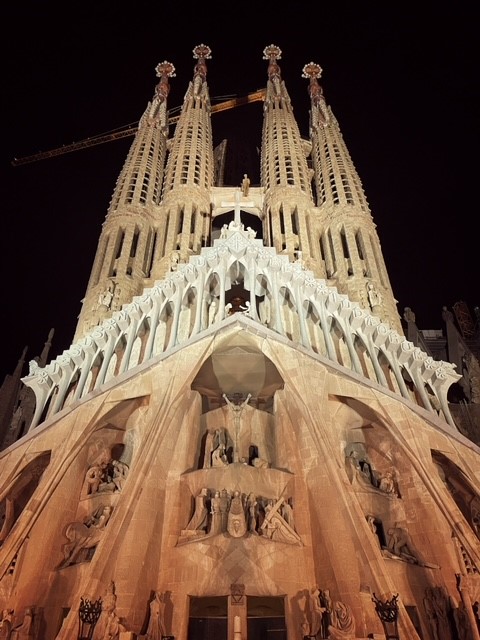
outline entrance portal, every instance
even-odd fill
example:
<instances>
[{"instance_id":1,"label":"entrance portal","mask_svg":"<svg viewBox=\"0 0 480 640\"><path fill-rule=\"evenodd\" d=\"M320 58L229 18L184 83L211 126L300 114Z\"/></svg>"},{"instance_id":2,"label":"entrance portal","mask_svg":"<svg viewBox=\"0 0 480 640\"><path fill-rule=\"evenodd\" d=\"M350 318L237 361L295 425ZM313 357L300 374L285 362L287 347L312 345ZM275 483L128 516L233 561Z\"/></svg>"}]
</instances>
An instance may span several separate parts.
<instances>
[{"instance_id":1,"label":"entrance portal","mask_svg":"<svg viewBox=\"0 0 480 640\"><path fill-rule=\"evenodd\" d=\"M284 601L284 597L259 597L247 596L247 634L248 640L287 640L287 633L285 621Z\"/></svg>"},{"instance_id":2,"label":"entrance portal","mask_svg":"<svg viewBox=\"0 0 480 640\"><path fill-rule=\"evenodd\" d=\"M228 640L228 596L219 596L217 597L190 597L190 608L187 640ZM287 633L285 620L284 597L263 597L247 596L247 640L287 640Z\"/></svg>"},{"instance_id":3,"label":"entrance portal","mask_svg":"<svg viewBox=\"0 0 480 640\"><path fill-rule=\"evenodd\" d=\"M218 597L190 597L190 607L188 631L188 640L227 640L228 636L228 600L227 596L220 596Z\"/></svg>"}]
</instances>

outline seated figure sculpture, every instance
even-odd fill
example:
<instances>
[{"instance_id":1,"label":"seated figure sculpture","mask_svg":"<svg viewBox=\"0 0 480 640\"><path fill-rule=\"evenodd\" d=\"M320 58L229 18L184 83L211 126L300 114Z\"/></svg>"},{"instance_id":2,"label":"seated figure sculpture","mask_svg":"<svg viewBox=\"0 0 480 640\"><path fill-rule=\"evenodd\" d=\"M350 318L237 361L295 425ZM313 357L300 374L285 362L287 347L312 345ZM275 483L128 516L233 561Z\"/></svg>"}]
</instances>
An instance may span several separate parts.
<instances>
[{"instance_id":1,"label":"seated figure sculpture","mask_svg":"<svg viewBox=\"0 0 480 640\"><path fill-rule=\"evenodd\" d=\"M87 551L97 546L103 536L105 528L111 516L113 509L110 505L105 505L96 510L85 522L74 522L69 524L66 529L65 534L69 541L63 547L64 559L59 568L63 568L68 566L85 560Z\"/></svg>"}]
</instances>

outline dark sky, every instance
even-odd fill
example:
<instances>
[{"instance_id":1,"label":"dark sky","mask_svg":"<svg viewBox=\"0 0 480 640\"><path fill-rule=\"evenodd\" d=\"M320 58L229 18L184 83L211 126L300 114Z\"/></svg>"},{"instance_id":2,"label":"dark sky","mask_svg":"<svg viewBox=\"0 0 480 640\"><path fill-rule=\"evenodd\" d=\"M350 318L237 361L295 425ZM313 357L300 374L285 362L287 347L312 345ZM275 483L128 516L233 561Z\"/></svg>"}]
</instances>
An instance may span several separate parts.
<instances>
[{"instance_id":1,"label":"dark sky","mask_svg":"<svg viewBox=\"0 0 480 640\"><path fill-rule=\"evenodd\" d=\"M181 105L193 68L192 48L203 42L213 49L207 73L212 104L226 96L243 95L265 86L267 62L262 59L265 46L276 43L282 50L280 64L302 135L308 136L308 106L307 81L301 77L302 66L311 61L322 65L324 94L335 114L366 193L377 228L399 311L410 305L421 328L442 328L441 309L463 299L472 310L479 302L478 163L478 33L474 5L461 2L440 7L440 3L330 2L294 2L287 13L285 4L260 3L202 3L194 6L139 1L122 10L116 2L74 3L60 10L57 2L24 2L3 8L2 46L3 50L2 205L0 243L2 302L0 309L0 380L13 369L24 347L28 346L27 361L40 353L50 328L55 328L52 358L70 347L101 229L115 184L133 138L129 138L13 168L12 160L137 123L156 87L155 65L166 59L176 66L176 77L171 79L170 108ZM255 104L212 116L214 139L218 143L232 127L237 143L260 146L261 104Z\"/></svg>"}]
</instances>

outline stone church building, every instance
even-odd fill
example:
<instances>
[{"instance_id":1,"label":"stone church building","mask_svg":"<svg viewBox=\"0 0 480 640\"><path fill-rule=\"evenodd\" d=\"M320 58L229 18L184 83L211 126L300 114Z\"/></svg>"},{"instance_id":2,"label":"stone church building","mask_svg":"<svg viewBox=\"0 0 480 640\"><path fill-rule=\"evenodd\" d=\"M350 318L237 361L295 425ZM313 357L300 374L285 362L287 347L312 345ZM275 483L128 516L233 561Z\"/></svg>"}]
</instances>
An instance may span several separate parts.
<instances>
[{"instance_id":1,"label":"stone church building","mask_svg":"<svg viewBox=\"0 0 480 640\"><path fill-rule=\"evenodd\" d=\"M279 63L282 51L274 44L264 48L265 88L255 96L263 101L262 135L259 146L260 184L252 184L247 171L237 186L224 185L225 144L214 148L207 71L212 51L204 44L195 46L193 74L174 124L168 114L168 95L175 68L168 60L157 65L158 85L144 113L113 192L71 346L53 361L32 361L7 444L0 453L0 638L43 640L277 640L330 639L478 640L480 591L480 447L459 430L451 410L449 392L461 377L453 363L435 359L406 338L371 212L336 119L319 84L322 68L312 61L304 66L305 89L310 95L309 138L302 139Z\"/></svg>"}]
</instances>

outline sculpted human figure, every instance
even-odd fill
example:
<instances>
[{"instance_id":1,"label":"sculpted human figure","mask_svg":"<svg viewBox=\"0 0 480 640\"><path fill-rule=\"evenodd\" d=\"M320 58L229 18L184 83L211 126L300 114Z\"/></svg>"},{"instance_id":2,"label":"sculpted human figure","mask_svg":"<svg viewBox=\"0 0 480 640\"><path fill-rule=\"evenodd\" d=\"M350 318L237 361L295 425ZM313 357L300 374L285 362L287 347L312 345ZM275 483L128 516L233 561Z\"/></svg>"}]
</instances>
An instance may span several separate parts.
<instances>
[{"instance_id":1,"label":"sculpted human figure","mask_svg":"<svg viewBox=\"0 0 480 640\"><path fill-rule=\"evenodd\" d=\"M274 500L270 499L265 507L265 517L260 527L263 534L264 535L272 540L289 544L301 544L301 539L291 526L289 525L281 515L280 509L285 499L281 498L275 502Z\"/></svg>"},{"instance_id":2,"label":"sculpted human figure","mask_svg":"<svg viewBox=\"0 0 480 640\"><path fill-rule=\"evenodd\" d=\"M150 603L150 614L148 626L146 634L146 640L162 640L163 636L167 635L165 627L165 594L156 591L154 597Z\"/></svg>"},{"instance_id":3,"label":"sculpted human figure","mask_svg":"<svg viewBox=\"0 0 480 640\"><path fill-rule=\"evenodd\" d=\"M84 522L73 522L68 525L65 534L70 542L64 545L63 550L64 556L64 560L60 566L61 569L80 560L83 551L95 547L102 538L106 526L114 509L109 504L101 507Z\"/></svg>"},{"instance_id":4,"label":"sculpted human figure","mask_svg":"<svg viewBox=\"0 0 480 640\"><path fill-rule=\"evenodd\" d=\"M410 537L408 533L404 528L397 526L389 528L387 533L389 537L388 546L388 550L394 555L403 558L408 561L416 564L418 561L414 554L409 547Z\"/></svg>"},{"instance_id":5,"label":"sculpted human figure","mask_svg":"<svg viewBox=\"0 0 480 640\"><path fill-rule=\"evenodd\" d=\"M247 174L244 174L242 182L242 195L246 197L248 194L250 186L250 179L249 179Z\"/></svg>"},{"instance_id":6,"label":"sculpted human figure","mask_svg":"<svg viewBox=\"0 0 480 640\"><path fill-rule=\"evenodd\" d=\"M280 509L280 514L291 528L294 529L294 524L293 507L289 501L284 501Z\"/></svg>"},{"instance_id":7,"label":"sculpted human figure","mask_svg":"<svg viewBox=\"0 0 480 640\"><path fill-rule=\"evenodd\" d=\"M112 467L113 471L112 480L115 490L120 492L122 490L129 473L129 468L127 464L122 461L118 460L112 460Z\"/></svg>"},{"instance_id":8,"label":"sculpted human figure","mask_svg":"<svg viewBox=\"0 0 480 640\"><path fill-rule=\"evenodd\" d=\"M310 636L316 637L321 630L322 616L325 609L321 606L320 599L320 590L316 587L309 591L308 598L308 606L310 626Z\"/></svg>"},{"instance_id":9,"label":"sculpted human figure","mask_svg":"<svg viewBox=\"0 0 480 640\"><path fill-rule=\"evenodd\" d=\"M217 448L213 451L212 456L212 467L225 467L229 465L224 444L219 444Z\"/></svg>"},{"instance_id":10,"label":"sculpted human figure","mask_svg":"<svg viewBox=\"0 0 480 640\"><path fill-rule=\"evenodd\" d=\"M203 468L211 468L212 464L212 453L215 448L215 434L216 434L215 430L209 429L206 436L205 443L205 448Z\"/></svg>"},{"instance_id":11,"label":"sculpted human figure","mask_svg":"<svg viewBox=\"0 0 480 640\"><path fill-rule=\"evenodd\" d=\"M340 601L335 601L332 613L332 622L328 629L329 633L328 637L332 640L339 640L355 638L355 622L350 607L346 604Z\"/></svg>"},{"instance_id":12,"label":"sculpted human figure","mask_svg":"<svg viewBox=\"0 0 480 640\"><path fill-rule=\"evenodd\" d=\"M195 508L193 516L190 521L186 527L187 530L206 530L207 523L208 519L208 511L206 502L208 495L208 488L203 488L200 493L196 496L195 501Z\"/></svg>"},{"instance_id":13,"label":"sculpted human figure","mask_svg":"<svg viewBox=\"0 0 480 640\"><path fill-rule=\"evenodd\" d=\"M2 613L2 618L0 621L0 639L9 640L11 635L12 628L12 624L13 610L9 609L4 609Z\"/></svg>"},{"instance_id":14,"label":"sculpted human figure","mask_svg":"<svg viewBox=\"0 0 480 640\"><path fill-rule=\"evenodd\" d=\"M248 532L257 534L256 527L257 529L258 513L258 504L254 493L249 493L246 502L247 506L248 524Z\"/></svg>"},{"instance_id":15,"label":"sculpted human figure","mask_svg":"<svg viewBox=\"0 0 480 640\"><path fill-rule=\"evenodd\" d=\"M373 310L380 305L382 301L382 297L380 293L376 289L373 283L369 282L367 285L367 293L370 306L372 310Z\"/></svg>"},{"instance_id":16,"label":"sculpted human figure","mask_svg":"<svg viewBox=\"0 0 480 640\"><path fill-rule=\"evenodd\" d=\"M239 538L244 536L247 531L247 526L243 501L241 492L239 490L235 490L232 497L228 514L227 523L227 532L233 537Z\"/></svg>"},{"instance_id":17,"label":"sculpted human figure","mask_svg":"<svg viewBox=\"0 0 480 640\"><path fill-rule=\"evenodd\" d=\"M90 495L98 492L102 483L104 482L105 472L105 467L98 464L95 464L88 469L85 476L84 486L82 492L83 495Z\"/></svg>"},{"instance_id":18,"label":"sculpted human figure","mask_svg":"<svg viewBox=\"0 0 480 640\"><path fill-rule=\"evenodd\" d=\"M223 397L225 400L232 413L233 420L234 426L234 432L235 436L234 441L233 462L239 462L238 440L241 423L241 415L244 408L248 403L252 395L249 393L243 402L239 404L232 402L224 392Z\"/></svg>"},{"instance_id":19,"label":"sculpted human figure","mask_svg":"<svg viewBox=\"0 0 480 640\"><path fill-rule=\"evenodd\" d=\"M394 472L392 470L388 470L379 478L378 488L385 493L392 494L396 493L394 476Z\"/></svg>"},{"instance_id":20,"label":"sculpted human figure","mask_svg":"<svg viewBox=\"0 0 480 640\"><path fill-rule=\"evenodd\" d=\"M220 491L216 490L214 494L211 499L211 509L210 511L211 515L210 534L216 535L222 532L222 521L221 504Z\"/></svg>"},{"instance_id":21,"label":"sculpted human figure","mask_svg":"<svg viewBox=\"0 0 480 640\"><path fill-rule=\"evenodd\" d=\"M222 489L220 492L219 504L221 516L222 531L226 531L227 529L228 514L230 503L231 497L226 489Z\"/></svg>"},{"instance_id":22,"label":"sculpted human figure","mask_svg":"<svg viewBox=\"0 0 480 640\"><path fill-rule=\"evenodd\" d=\"M34 640L33 615L33 610L29 607L25 609L24 618L21 624L15 627L12 634L12 639L19 640Z\"/></svg>"}]
</instances>

